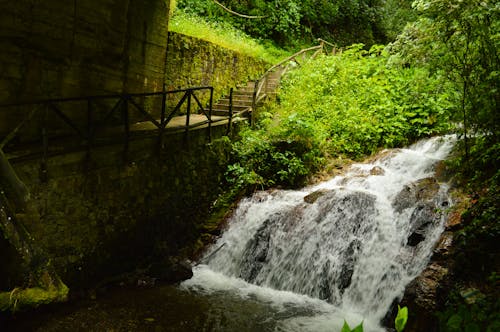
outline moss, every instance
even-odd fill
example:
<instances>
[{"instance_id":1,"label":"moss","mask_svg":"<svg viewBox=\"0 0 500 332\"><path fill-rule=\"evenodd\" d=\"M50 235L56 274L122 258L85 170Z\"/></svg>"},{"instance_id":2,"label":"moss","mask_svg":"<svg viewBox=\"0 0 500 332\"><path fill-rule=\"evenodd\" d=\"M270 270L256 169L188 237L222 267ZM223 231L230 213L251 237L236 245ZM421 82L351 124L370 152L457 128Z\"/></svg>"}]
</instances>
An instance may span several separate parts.
<instances>
[{"instance_id":1,"label":"moss","mask_svg":"<svg viewBox=\"0 0 500 332\"><path fill-rule=\"evenodd\" d=\"M37 287L22 289L16 288L10 292L4 292L0 293L0 311L7 311L9 310L13 312L24 309L37 307L43 304L66 301L69 290L67 286L58 279L58 283L45 288Z\"/></svg>"}]
</instances>

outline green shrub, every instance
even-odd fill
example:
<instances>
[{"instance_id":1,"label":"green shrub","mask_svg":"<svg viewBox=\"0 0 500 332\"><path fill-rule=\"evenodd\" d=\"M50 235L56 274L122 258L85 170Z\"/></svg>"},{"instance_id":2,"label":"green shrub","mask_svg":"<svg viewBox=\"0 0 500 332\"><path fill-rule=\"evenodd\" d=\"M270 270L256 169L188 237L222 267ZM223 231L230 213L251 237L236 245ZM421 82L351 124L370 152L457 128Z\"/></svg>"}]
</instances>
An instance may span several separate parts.
<instances>
[{"instance_id":1,"label":"green shrub","mask_svg":"<svg viewBox=\"0 0 500 332\"><path fill-rule=\"evenodd\" d=\"M355 45L339 56L321 57L289 73L283 82L280 94L281 104L267 113L258 130L242 132L242 140L234 144L234 164L229 168L228 177L232 184L243 188L247 185L253 188L276 186L294 187L304 184L308 177L324 165L329 156L342 156L357 159L375 152L380 148L401 146L419 138L444 132L450 128L448 121L449 97L447 86L442 86L423 69L405 68L387 65L387 55L379 45L365 52L362 45Z\"/></svg>"}]
</instances>

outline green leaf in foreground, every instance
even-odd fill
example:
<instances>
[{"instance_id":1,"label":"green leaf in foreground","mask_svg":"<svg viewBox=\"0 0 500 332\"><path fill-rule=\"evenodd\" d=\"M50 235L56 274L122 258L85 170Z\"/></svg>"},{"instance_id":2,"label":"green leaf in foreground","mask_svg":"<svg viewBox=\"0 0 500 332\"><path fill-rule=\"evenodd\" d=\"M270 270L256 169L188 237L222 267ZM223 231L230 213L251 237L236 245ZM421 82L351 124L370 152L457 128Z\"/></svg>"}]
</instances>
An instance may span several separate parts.
<instances>
[{"instance_id":1,"label":"green leaf in foreground","mask_svg":"<svg viewBox=\"0 0 500 332\"><path fill-rule=\"evenodd\" d=\"M363 323L360 323L358 326L351 330L351 329L345 320L344 319L344 324L342 328L341 332L363 332Z\"/></svg>"},{"instance_id":2,"label":"green leaf in foreground","mask_svg":"<svg viewBox=\"0 0 500 332\"><path fill-rule=\"evenodd\" d=\"M399 332L403 331L406 325L408 317L408 309L406 306L402 308L398 305L398 311L397 315L395 319L395 327L397 332Z\"/></svg>"}]
</instances>

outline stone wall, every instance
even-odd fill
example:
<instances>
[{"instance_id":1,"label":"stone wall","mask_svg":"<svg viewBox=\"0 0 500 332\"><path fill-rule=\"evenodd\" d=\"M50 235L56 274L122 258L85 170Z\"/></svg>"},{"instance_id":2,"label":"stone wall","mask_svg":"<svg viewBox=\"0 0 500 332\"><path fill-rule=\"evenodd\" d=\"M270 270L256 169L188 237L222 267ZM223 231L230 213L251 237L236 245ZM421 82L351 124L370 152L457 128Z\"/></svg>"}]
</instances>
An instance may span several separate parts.
<instances>
[{"instance_id":1,"label":"stone wall","mask_svg":"<svg viewBox=\"0 0 500 332\"><path fill-rule=\"evenodd\" d=\"M169 36L165 82L168 90L178 89L193 86L213 86L215 99L228 94L230 88L242 83L256 79L266 71L272 64L244 55L192 37L176 33L170 32ZM208 96L204 95L204 101L206 101Z\"/></svg>"},{"instance_id":2,"label":"stone wall","mask_svg":"<svg viewBox=\"0 0 500 332\"><path fill-rule=\"evenodd\" d=\"M21 179L29 186L31 197L26 212L17 216L31 234L36 244L48 254L62 279L70 288L83 286L148 264L171 255L188 255L202 232L203 224L207 219L211 204L220 192L229 155L229 139L218 139L208 143L206 130L189 132L188 141L183 134L165 136L162 153L157 150L156 137L131 141L128 156L124 159L122 147L118 145L98 148L92 151L92 168L84 169L88 163L84 152L64 155L50 158L48 164L48 182L42 181L39 175L40 160L18 162L13 165ZM212 128L214 137L225 134L225 125Z\"/></svg>"},{"instance_id":3,"label":"stone wall","mask_svg":"<svg viewBox=\"0 0 500 332\"><path fill-rule=\"evenodd\" d=\"M69 1L49 0L0 1L0 104L63 97L75 97L102 94L128 92L161 91L163 87L168 20L169 1L161 0L73 0ZM0 138L21 120L28 110L0 108Z\"/></svg>"},{"instance_id":4,"label":"stone wall","mask_svg":"<svg viewBox=\"0 0 500 332\"><path fill-rule=\"evenodd\" d=\"M47 253L60 276L71 288L83 286L135 268L169 255L189 254L203 230L212 203L220 192L228 159L229 141L221 138L208 144L206 130L189 132L189 140L182 134L164 136L164 146L159 150L155 134L130 141L128 152L124 157L123 133L110 145L94 145L89 155L85 149L86 145L66 124L65 130L73 135L61 142L48 134L53 154L45 157L34 154L25 158L16 158L17 149L26 142L41 147L39 111L4 150L14 169L29 189L31 198L25 211L16 216L33 237L36 244ZM177 34L170 34L168 50L166 54L168 5L162 0L142 0L4 1L0 2L0 104L58 97L67 97L129 92L150 92L162 90L165 82L168 90L203 85L215 86L215 99L237 84L257 77L270 65L265 63L193 38ZM12 130L29 112L29 108L0 108L0 139ZM222 137L226 130L225 126L213 127L213 137ZM62 145L73 147L71 154L56 153ZM64 111L77 112L82 105L70 104ZM48 130L59 130L54 117Z\"/></svg>"}]
</instances>

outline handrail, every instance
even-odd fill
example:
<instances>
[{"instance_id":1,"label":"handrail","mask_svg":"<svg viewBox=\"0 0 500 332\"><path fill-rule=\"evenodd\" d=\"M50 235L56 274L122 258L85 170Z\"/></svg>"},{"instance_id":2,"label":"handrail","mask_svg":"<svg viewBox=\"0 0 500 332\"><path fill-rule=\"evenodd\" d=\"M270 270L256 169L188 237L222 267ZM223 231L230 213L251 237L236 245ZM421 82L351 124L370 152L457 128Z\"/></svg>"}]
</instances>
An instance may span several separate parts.
<instances>
[{"instance_id":1,"label":"handrail","mask_svg":"<svg viewBox=\"0 0 500 332\"><path fill-rule=\"evenodd\" d=\"M309 51L319 49L323 47L323 45L318 45L309 48L303 49L299 51L294 54L283 60L277 64L271 67L263 74L259 80L266 76L269 73L275 69L290 61L294 59L300 55Z\"/></svg>"},{"instance_id":2,"label":"handrail","mask_svg":"<svg viewBox=\"0 0 500 332\"><path fill-rule=\"evenodd\" d=\"M156 96L172 94L189 91L193 91L209 89L214 89L210 86L199 86L195 87L164 91L160 92L138 93L109 94L101 95L94 95L79 97L56 98L48 99L42 99L38 100L17 102L0 104L0 108L3 107L24 106L31 105L44 104L50 102L57 103L61 102L84 101L90 99L114 99L119 98L124 96L137 97L141 97Z\"/></svg>"},{"instance_id":3,"label":"handrail","mask_svg":"<svg viewBox=\"0 0 500 332\"><path fill-rule=\"evenodd\" d=\"M320 43L319 45L303 49L297 52L269 68L260 78L255 81L255 85L254 90L252 101L252 113L250 122L253 123L253 112L255 111L259 104L267 95L268 78L271 73L276 71L279 68L284 68L280 75L281 76L286 72L291 61L295 61L300 67L301 64L297 61L297 57L311 51L317 51L309 58L314 58L320 52L324 50L324 45L329 42L318 39ZM288 64L284 67L283 66L284 64ZM264 90L264 93L261 92Z\"/></svg>"},{"instance_id":4,"label":"handrail","mask_svg":"<svg viewBox=\"0 0 500 332\"><path fill-rule=\"evenodd\" d=\"M191 124L190 119L194 106L197 113L204 115L207 119L200 124L208 124L208 138L211 139L212 114L213 94L214 88L210 86L200 86L189 88L158 92L111 94L105 95L95 95L79 97L44 99L24 102L0 104L0 108L35 106L12 131L5 136L0 142L1 147L7 145L14 137L18 136L20 130L35 119L41 128L42 156L42 173L49 150L49 136L54 137L55 134L64 135L76 135L83 143L87 150L87 155L90 156L90 152L97 135L97 127L105 131L120 128L111 139L115 137L121 131L124 136L124 155L127 155L134 124L151 123L158 132L159 146L162 146L162 136L171 120L177 115L182 113L186 118L185 126L175 127L185 129L186 136L189 129L201 123ZM161 107L158 117L147 111L145 105L149 98L161 97L161 101L155 98L152 102ZM50 132L51 126L47 117L49 113L55 115L55 119L61 119L66 127L57 126ZM167 109L167 95L182 94L175 107ZM82 108L69 114L62 105L77 102L84 103L78 106ZM197 94L204 91L210 93L208 107L203 106L200 98ZM121 118L115 125L105 124L114 116ZM101 105L100 119L96 119L94 109ZM107 101L105 106L95 103L98 101ZM134 122L131 118L132 112L136 113ZM110 139L109 135L100 139ZM185 105L185 112L182 111Z\"/></svg>"}]
</instances>

